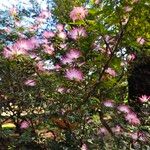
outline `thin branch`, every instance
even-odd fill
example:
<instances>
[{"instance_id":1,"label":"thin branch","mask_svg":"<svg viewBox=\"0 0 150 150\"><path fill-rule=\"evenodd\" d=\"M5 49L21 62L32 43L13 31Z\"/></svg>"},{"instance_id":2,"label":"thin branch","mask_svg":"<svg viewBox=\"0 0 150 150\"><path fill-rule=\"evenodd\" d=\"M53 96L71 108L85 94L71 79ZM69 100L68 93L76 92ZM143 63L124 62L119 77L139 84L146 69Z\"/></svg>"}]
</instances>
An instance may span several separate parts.
<instances>
[{"instance_id":1,"label":"thin branch","mask_svg":"<svg viewBox=\"0 0 150 150\"><path fill-rule=\"evenodd\" d=\"M113 137L115 136L113 132L107 123L103 118L104 118L103 112L100 110L98 110L100 120L102 124Z\"/></svg>"}]
</instances>

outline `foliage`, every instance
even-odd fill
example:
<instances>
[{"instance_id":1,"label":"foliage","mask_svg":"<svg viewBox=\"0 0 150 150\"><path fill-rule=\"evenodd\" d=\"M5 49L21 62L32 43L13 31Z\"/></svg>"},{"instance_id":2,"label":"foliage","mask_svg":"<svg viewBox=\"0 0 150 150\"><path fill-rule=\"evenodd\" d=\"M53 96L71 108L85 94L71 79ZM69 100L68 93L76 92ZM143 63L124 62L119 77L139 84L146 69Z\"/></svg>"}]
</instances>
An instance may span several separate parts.
<instances>
[{"instance_id":1,"label":"foliage","mask_svg":"<svg viewBox=\"0 0 150 150\"><path fill-rule=\"evenodd\" d=\"M50 14L50 2L47 1L48 8L41 9L38 1L31 1L34 7L26 9L18 6L5 11L0 11L3 13L1 23L0 48L1 52L0 57L0 99L1 113L0 117L1 129L0 146L6 149L80 149L84 150L89 149L148 149L150 144L149 126L150 122L149 113L150 95L139 95L139 97L135 97L135 101L141 108L141 112L136 112L133 107L128 105L128 84L127 79L130 74L129 70L137 57L143 55L149 56L150 37L149 36L149 9L150 4L148 0L134 0L130 1L122 0L106 0L100 1L96 0L82 1L76 0L72 1L68 0L54 0L52 4L53 8ZM3 128L4 124L12 122L14 124L14 128L8 130Z\"/></svg>"}]
</instances>

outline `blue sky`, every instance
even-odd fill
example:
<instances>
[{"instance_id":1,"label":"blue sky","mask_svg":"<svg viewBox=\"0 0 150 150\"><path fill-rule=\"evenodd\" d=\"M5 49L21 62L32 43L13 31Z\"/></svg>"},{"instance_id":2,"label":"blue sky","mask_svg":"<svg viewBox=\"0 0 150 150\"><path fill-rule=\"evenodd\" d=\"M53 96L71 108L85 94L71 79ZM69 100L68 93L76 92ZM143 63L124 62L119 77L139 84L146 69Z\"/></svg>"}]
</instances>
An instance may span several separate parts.
<instances>
[{"instance_id":1,"label":"blue sky","mask_svg":"<svg viewBox=\"0 0 150 150\"><path fill-rule=\"evenodd\" d=\"M17 5L19 3L26 8L29 8L31 6L30 1L31 0L0 0L0 10L3 10L11 8L14 4L14 6ZM46 1L46 0L34 0L37 1L40 5L44 10L47 6Z\"/></svg>"}]
</instances>

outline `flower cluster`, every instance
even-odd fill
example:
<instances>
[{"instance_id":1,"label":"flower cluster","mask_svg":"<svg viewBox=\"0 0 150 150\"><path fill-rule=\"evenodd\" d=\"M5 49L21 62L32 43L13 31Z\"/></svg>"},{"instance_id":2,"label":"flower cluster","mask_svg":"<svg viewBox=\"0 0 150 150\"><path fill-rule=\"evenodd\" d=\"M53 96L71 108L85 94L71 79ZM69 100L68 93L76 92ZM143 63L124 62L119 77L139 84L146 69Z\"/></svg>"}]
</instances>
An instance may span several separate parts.
<instances>
[{"instance_id":1,"label":"flower cluster","mask_svg":"<svg viewBox=\"0 0 150 150\"><path fill-rule=\"evenodd\" d=\"M86 17L88 13L87 9L86 9L83 7L74 7L74 8L70 13L70 18L74 21L78 20L82 20Z\"/></svg>"},{"instance_id":2,"label":"flower cluster","mask_svg":"<svg viewBox=\"0 0 150 150\"><path fill-rule=\"evenodd\" d=\"M38 47L39 45L38 40L34 38L29 39L31 40L22 39L24 40L18 40L17 42L10 46L5 47L3 51L3 56L6 58L12 59L13 57L21 55L25 56L29 56L29 55L32 51L34 49Z\"/></svg>"},{"instance_id":3,"label":"flower cluster","mask_svg":"<svg viewBox=\"0 0 150 150\"><path fill-rule=\"evenodd\" d=\"M75 49L72 49L68 51L65 56L62 57L61 62L64 64L69 64L73 62L73 61L81 56L81 52L80 51Z\"/></svg>"},{"instance_id":4,"label":"flower cluster","mask_svg":"<svg viewBox=\"0 0 150 150\"><path fill-rule=\"evenodd\" d=\"M65 74L66 78L70 79L68 80L82 81L83 79L83 73L78 69L73 68L66 70L66 72Z\"/></svg>"},{"instance_id":5,"label":"flower cluster","mask_svg":"<svg viewBox=\"0 0 150 150\"><path fill-rule=\"evenodd\" d=\"M70 37L75 40L77 40L82 37L86 37L87 35L87 34L84 28L82 27L78 28L73 28L69 33Z\"/></svg>"}]
</instances>

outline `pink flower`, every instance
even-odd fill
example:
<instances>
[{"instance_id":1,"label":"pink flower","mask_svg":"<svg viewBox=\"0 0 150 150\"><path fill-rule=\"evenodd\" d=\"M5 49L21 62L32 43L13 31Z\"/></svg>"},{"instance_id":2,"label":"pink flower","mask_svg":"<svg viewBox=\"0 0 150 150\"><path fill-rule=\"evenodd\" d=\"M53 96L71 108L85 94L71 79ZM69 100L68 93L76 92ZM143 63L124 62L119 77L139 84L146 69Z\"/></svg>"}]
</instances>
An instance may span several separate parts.
<instances>
[{"instance_id":1,"label":"pink flower","mask_svg":"<svg viewBox=\"0 0 150 150\"><path fill-rule=\"evenodd\" d=\"M66 72L65 77L69 79L70 80L82 81L83 79L83 74L80 70L73 68L72 69L68 69Z\"/></svg>"},{"instance_id":2,"label":"pink flower","mask_svg":"<svg viewBox=\"0 0 150 150\"><path fill-rule=\"evenodd\" d=\"M69 34L72 39L76 40L82 37L86 37L87 36L86 32L84 28L80 27L81 28L75 28L71 30Z\"/></svg>"},{"instance_id":3,"label":"pink flower","mask_svg":"<svg viewBox=\"0 0 150 150\"><path fill-rule=\"evenodd\" d=\"M44 31L43 34L44 37L47 38L51 38L55 36L54 32L50 31Z\"/></svg>"},{"instance_id":4,"label":"pink flower","mask_svg":"<svg viewBox=\"0 0 150 150\"><path fill-rule=\"evenodd\" d=\"M129 112L129 113L125 115L125 118L130 124L135 125L139 125L140 123L140 121L137 116L134 112Z\"/></svg>"},{"instance_id":5,"label":"pink flower","mask_svg":"<svg viewBox=\"0 0 150 150\"><path fill-rule=\"evenodd\" d=\"M36 84L35 80L29 79L25 81L24 84L28 86L35 86Z\"/></svg>"},{"instance_id":6,"label":"pink flower","mask_svg":"<svg viewBox=\"0 0 150 150\"><path fill-rule=\"evenodd\" d=\"M116 126L112 128L112 130L115 134L119 134L124 130L120 127L122 126L117 125Z\"/></svg>"},{"instance_id":7,"label":"pink flower","mask_svg":"<svg viewBox=\"0 0 150 150\"><path fill-rule=\"evenodd\" d=\"M34 48L36 46L31 42L33 41L27 40L20 40L16 42L15 45L18 49L30 50Z\"/></svg>"},{"instance_id":8,"label":"pink flower","mask_svg":"<svg viewBox=\"0 0 150 150\"><path fill-rule=\"evenodd\" d=\"M129 60L127 61L132 61L136 58L135 54L129 54L127 58Z\"/></svg>"},{"instance_id":9,"label":"pink flower","mask_svg":"<svg viewBox=\"0 0 150 150\"><path fill-rule=\"evenodd\" d=\"M114 107L114 102L111 100L107 100L103 102L104 106L107 107Z\"/></svg>"},{"instance_id":10,"label":"pink flower","mask_svg":"<svg viewBox=\"0 0 150 150\"><path fill-rule=\"evenodd\" d=\"M70 17L73 21L73 22L77 20L82 20L86 17L88 13L87 9L86 9L83 7L74 7L72 11L70 13Z\"/></svg>"},{"instance_id":11,"label":"pink flower","mask_svg":"<svg viewBox=\"0 0 150 150\"><path fill-rule=\"evenodd\" d=\"M27 129L30 125L28 121L23 121L22 123L21 121L20 128L23 129Z\"/></svg>"},{"instance_id":12,"label":"pink flower","mask_svg":"<svg viewBox=\"0 0 150 150\"><path fill-rule=\"evenodd\" d=\"M43 61L39 61L36 65L37 69L40 71L45 71L44 64L44 62Z\"/></svg>"},{"instance_id":13,"label":"pink flower","mask_svg":"<svg viewBox=\"0 0 150 150\"><path fill-rule=\"evenodd\" d=\"M133 132L135 133L131 133L130 135L133 140L137 140L138 138L138 132Z\"/></svg>"},{"instance_id":14,"label":"pink flower","mask_svg":"<svg viewBox=\"0 0 150 150\"><path fill-rule=\"evenodd\" d=\"M61 61L63 65L64 64L71 64L73 61L73 59L66 57L62 57Z\"/></svg>"},{"instance_id":15,"label":"pink flower","mask_svg":"<svg viewBox=\"0 0 150 150\"><path fill-rule=\"evenodd\" d=\"M85 144L83 144L81 148L81 150L88 150L87 145Z\"/></svg>"},{"instance_id":16,"label":"pink flower","mask_svg":"<svg viewBox=\"0 0 150 150\"><path fill-rule=\"evenodd\" d=\"M34 37L33 36L30 40L29 38L30 43L32 46L32 48L37 48L39 45L41 40L38 39Z\"/></svg>"},{"instance_id":17,"label":"pink flower","mask_svg":"<svg viewBox=\"0 0 150 150\"><path fill-rule=\"evenodd\" d=\"M57 24L56 27L59 32L61 32L64 28L65 27L61 24Z\"/></svg>"},{"instance_id":18,"label":"pink flower","mask_svg":"<svg viewBox=\"0 0 150 150\"><path fill-rule=\"evenodd\" d=\"M143 96L139 97L140 102L144 103L149 101L150 100L150 96L142 95Z\"/></svg>"},{"instance_id":19,"label":"pink flower","mask_svg":"<svg viewBox=\"0 0 150 150\"><path fill-rule=\"evenodd\" d=\"M124 105L120 105L116 108L121 112L126 113L128 113L132 110L128 107L130 106Z\"/></svg>"},{"instance_id":20,"label":"pink flower","mask_svg":"<svg viewBox=\"0 0 150 150\"><path fill-rule=\"evenodd\" d=\"M53 45L50 45L50 46L46 44L42 45L44 46L44 52L50 55L54 54L54 49Z\"/></svg>"},{"instance_id":21,"label":"pink flower","mask_svg":"<svg viewBox=\"0 0 150 150\"><path fill-rule=\"evenodd\" d=\"M98 132L98 134L103 135L107 135L108 133L107 129L105 127L101 127Z\"/></svg>"},{"instance_id":22,"label":"pink flower","mask_svg":"<svg viewBox=\"0 0 150 150\"><path fill-rule=\"evenodd\" d=\"M138 39L137 37L137 41L136 39L137 43L139 43L141 45L143 45L145 43L145 39L141 37L139 37Z\"/></svg>"},{"instance_id":23,"label":"pink flower","mask_svg":"<svg viewBox=\"0 0 150 150\"><path fill-rule=\"evenodd\" d=\"M75 49L72 49L66 54L66 58L67 57L71 59L76 59L80 57L81 56L81 52Z\"/></svg>"},{"instance_id":24,"label":"pink flower","mask_svg":"<svg viewBox=\"0 0 150 150\"><path fill-rule=\"evenodd\" d=\"M117 75L115 71L116 70L111 69L113 68L108 68L108 70L107 68L105 72L109 74L113 77L115 77Z\"/></svg>"},{"instance_id":25,"label":"pink flower","mask_svg":"<svg viewBox=\"0 0 150 150\"><path fill-rule=\"evenodd\" d=\"M63 58L62 56L61 62L64 64L71 64L73 61L73 59L78 59L76 58L80 57L81 54L80 51L73 49L71 49Z\"/></svg>"},{"instance_id":26,"label":"pink flower","mask_svg":"<svg viewBox=\"0 0 150 150\"><path fill-rule=\"evenodd\" d=\"M5 47L3 51L3 56L6 58L13 59L13 57L23 55L25 56L29 54L28 53L25 49L21 49L17 47L15 46L17 45L12 45L14 46Z\"/></svg>"},{"instance_id":27,"label":"pink flower","mask_svg":"<svg viewBox=\"0 0 150 150\"><path fill-rule=\"evenodd\" d=\"M146 141L146 135L144 133L140 132L132 132L130 135L132 139L136 141L136 140L145 141Z\"/></svg>"}]
</instances>

